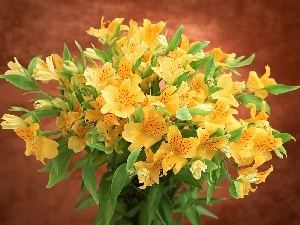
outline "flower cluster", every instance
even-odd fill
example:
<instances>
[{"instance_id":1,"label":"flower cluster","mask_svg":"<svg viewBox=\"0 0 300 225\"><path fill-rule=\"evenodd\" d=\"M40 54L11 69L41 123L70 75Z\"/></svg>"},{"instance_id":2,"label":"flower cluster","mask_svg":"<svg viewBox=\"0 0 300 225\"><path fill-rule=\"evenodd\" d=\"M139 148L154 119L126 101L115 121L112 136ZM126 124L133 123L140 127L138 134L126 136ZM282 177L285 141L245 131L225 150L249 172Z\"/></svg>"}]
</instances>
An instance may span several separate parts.
<instances>
[{"instance_id":1,"label":"flower cluster","mask_svg":"<svg viewBox=\"0 0 300 225\"><path fill-rule=\"evenodd\" d=\"M261 171L261 165L270 160L273 153L282 158L286 153L283 144L293 138L291 135L274 130L268 122L270 107L265 100L268 94L280 94L297 89L298 87L279 84L270 76L270 68L266 66L266 73L260 77L252 70L245 81L235 81L234 76L240 76L236 68L248 65L253 61L254 55L247 58L225 53L219 48L206 49L209 41L191 42L183 33L183 27L179 28L169 40L165 34L165 22L152 23L145 18L142 27L130 19L128 26L123 24L123 18L117 18L110 22L105 22L102 18L100 29L90 28L86 33L98 39L100 47L94 46L84 49L76 42L82 59L71 55L66 45L62 56L53 53L44 60L39 56L34 58L26 69L16 60L8 64L10 69L0 76L21 89L41 94L42 97L34 99L34 109L30 110L20 107L11 107L11 111L20 111L25 113L20 117L6 113L1 124L3 129L11 129L26 142L26 156L35 155L37 160L45 164L44 158L51 159L41 171L50 171L48 188L69 176L76 169L82 169L83 188L90 192L89 199L100 206L99 216L108 212L100 224L109 224L117 221L120 215L129 218L141 213L145 207L154 207L148 217L148 222L155 218L156 208L160 213L159 218L171 225L165 206L174 209L180 206L182 215L186 215L195 224L188 211L200 206L200 202L187 203L189 199L196 200L204 182L207 182L206 203L210 203L214 189L226 178L230 180L230 194L236 198L241 198L256 190L256 185L264 181L273 169L272 165L267 171ZM45 83L57 81L59 94L54 96L42 90L38 85L38 81ZM42 131L40 118L55 117L57 129L52 131ZM98 191L96 187L96 169L105 164L108 170L102 177ZM132 210L130 215L120 212L120 202L125 202L127 212ZM243 119L239 114L241 107L249 111L249 116ZM72 157L81 151L81 159L71 163ZM130 206L133 200L139 201L139 207ZM111 203L110 207L100 207L107 201ZM233 167L234 171L229 173L228 166ZM68 164L72 164L72 170L68 171ZM191 187L187 190L182 184L186 184Z\"/></svg>"}]
</instances>

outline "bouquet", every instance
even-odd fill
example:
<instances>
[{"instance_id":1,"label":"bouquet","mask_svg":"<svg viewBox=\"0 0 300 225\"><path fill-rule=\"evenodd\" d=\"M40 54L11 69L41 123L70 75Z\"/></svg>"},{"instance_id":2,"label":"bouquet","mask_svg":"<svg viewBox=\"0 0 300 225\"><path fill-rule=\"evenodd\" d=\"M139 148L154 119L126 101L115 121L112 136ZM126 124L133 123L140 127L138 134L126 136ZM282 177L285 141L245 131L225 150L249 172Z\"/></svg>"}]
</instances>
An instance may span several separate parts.
<instances>
[{"instance_id":1,"label":"bouquet","mask_svg":"<svg viewBox=\"0 0 300 225\"><path fill-rule=\"evenodd\" d=\"M277 83L270 75L270 67L266 66L264 74L260 76L252 70L244 81L237 68L249 65L254 60L254 54L247 58L226 53L219 48L208 48L209 41L198 41L192 42L184 35L182 25L169 39L165 30L166 23L162 21L155 24L145 19L141 27L137 22L130 20L128 25L122 25L124 18L117 18L108 23L102 18L100 28L91 28L86 32L97 39L96 44L84 49L75 41L79 51L77 55L72 55L65 44L62 55L52 54L44 58L36 55L25 68L16 60L8 63L9 69L0 78L29 93L39 94L39 97L33 99L33 107L29 109L13 105L9 110L22 115L3 114L2 129L13 129L16 134L25 141L25 156L35 156L44 166L39 172L49 172L48 189L70 177L74 171L82 171L82 183L76 209L83 209L95 205L99 207L94 224L108 225L113 224L162 224L166 225L179 224L186 218L193 224L201 224L200 215L216 217L204 207L224 199L213 197L214 190L222 185L222 181L227 178L230 182L229 193L234 198L242 198L257 189L257 185L265 181L267 176L273 171L273 166L263 171L261 166L271 159L273 154L282 159L287 153L282 144L294 138L289 134L276 130L269 124L270 108L266 100L269 94L277 95L298 89L300 86L289 86ZM56 96L43 90L41 83L55 82L57 86ZM43 130L42 124L43 118L54 118L56 130ZM249 111L249 116L242 116L241 112ZM98 170L106 170L99 176Z\"/></svg>"}]
</instances>

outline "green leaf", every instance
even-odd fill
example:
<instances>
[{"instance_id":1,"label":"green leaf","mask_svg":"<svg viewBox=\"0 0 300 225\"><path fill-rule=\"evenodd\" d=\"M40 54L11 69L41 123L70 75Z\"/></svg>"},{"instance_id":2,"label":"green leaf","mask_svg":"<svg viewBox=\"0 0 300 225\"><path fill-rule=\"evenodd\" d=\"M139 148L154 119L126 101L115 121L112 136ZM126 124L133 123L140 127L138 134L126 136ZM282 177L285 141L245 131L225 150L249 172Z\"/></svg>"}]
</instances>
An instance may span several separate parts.
<instances>
[{"instance_id":1,"label":"green leaf","mask_svg":"<svg viewBox=\"0 0 300 225\"><path fill-rule=\"evenodd\" d=\"M93 160L91 153L90 156L86 164L83 168L82 173L82 178L85 185L87 189L88 189L97 205L99 205L99 200L96 185L96 171L94 167L92 162Z\"/></svg>"},{"instance_id":2,"label":"green leaf","mask_svg":"<svg viewBox=\"0 0 300 225\"><path fill-rule=\"evenodd\" d=\"M206 57L201 59L200 59L196 61L191 62L190 65L195 71L196 71L204 66L205 66L205 65L207 62L209 58L210 57Z\"/></svg>"},{"instance_id":3,"label":"green leaf","mask_svg":"<svg viewBox=\"0 0 300 225\"><path fill-rule=\"evenodd\" d=\"M156 184L150 188L147 198L147 213L148 211L147 220L147 224L150 225L154 218L159 205L161 196L162 196L163 190L164 187L163 187L162 183L158 183L160 184Z\"/></svg>"},{"instance_id":4,"label":"green leaf","mask_svg":"<svg viewBox=\"0 0 300 225\"><path fill-rule=\"evenodd\" d=\"M96 48L94 48L94 50L99 59L103 62L103 63L108 62L110 61L109 57L107 53Z\"/></svg>"},{"instance_id":5,"label":"green leaf","mask_svg":"<svg viewBox=\"0 0 300 225\"><path fill-rule=\"evenodd\" d=\"M112 147L106 147L103 143L99 142L89 142L91 141L87 142L87 146L89 146L89 147L97 149L97 150L106 152L107 151L111 151L112 149Z\"/></svg>"},{"instance_id":6,"label":"green leaf","mask_svg":"<svg viewBox=\"0 0 300 225\"><path fill-rule=\"evenodd\" d=\"M212 56L209 56L205 66L204 72L205 78L205 82L208 78L212 78L214 74L216 69L215 62L215 55L210 55Z\"/></svg>"},{"instance_id":7,"label":"green leaf","mask_svg":"<svg viewBox=\"0 0 300 225\"><path fill-rule=\"evenodd\" d=\"M138 224L141 225L148 225L148 218L147 220L148 216L147 207L147 202L143 200L140 203L139 215L138 222L139 220Z\"/></svg>"},{"instance_id":8,"label":"green leaf","mask_svg":"<svg viewBox=\"0 0 300 225\"><path fill-rule=\"evenodd\" d=\"M206 209L201 206L197 206L197 208L198 214L203 215L217 219L218 219L218 217Z\"/></svg>"},{"instance_id":9,"label":"green leaf","mask_svg":"<svg viewBox=\"0 0 300 225\"><path fill-rule=\"evenodd\" d=\"M96 204L94 199L92 195L89 195L87 196L78 202L75 206L75 210L80 210L85 209L92 206Z\"/></svg>"},{"instance_id":10,"label":"green leaf","mask_svg":"<svg viewBox=\"0 0 300 225\"><path fill-rule=\"evenodd\" d=\"M189 111L192 116L199 115L207 115L212 113L213 111L208 110L204 110L196 106L197 107L195 107L191 109L189 109Z\"/></svg>"},{"instance_id":11,"label":"green leaf","mask_svg":"<svg viewBox=\"0 0 300 225\"><path fill-rule=\"evenodd\" d=\"M66 44L64 44L63 57L63 61L69 60L73 60L71 58L71 56L70 52Z\"/></svg>"},{"instance_id":12,"label":"green leaf","mask_svg":"<svg viewBox=\"0 0 300 225\"><path fill-rule=\"evenodd\" d=\"M273 129L272 133L275 138L281 138L283 143L287 143L285 142L292 140L296 140L293 136L287 133L282 133L274 129Z\"/></svg>"},{"instance_id":13,"label":"green leaf","mask_svg":"<svg viewBox=\"0 0 300 225\"><path fill-rule=\"evenodd\" d=\"M76 40L75 39L75 43L80 52L82 59L83 59L84 67L86 67L86 58L84 52L82 48Z\"/></svg>"},{"instance_id":14,"label":"green leaf","mask_svg":"<svg viewBox=\"0 0 300 225\"><path fill-rule=\"evenodd\" d=\"M251 56L243 61L239 61L245 57L243 56L242 56L231 62L227 62L230 63L230 67L234 67L234 68L238 67L242 67L248 65L250 65L255 57L255 54L252 54Z\"/></svg>"},{"instance_id":15,"label":"green leaf","mask_svg":"<svg viewBox=\"0 0 300 225\"><path fill-rule=\"evenodd\" d=\"M214 86L210 87L208 89L208 95L212 95L214 93L223 89L222 87Z\"/></svg>"},{"instance_id":16,"label":"green leaf","mask_svg":"<svg viewBox=\"0 0 300 225\"><path fill-rule=\"evenodd\" d=\"M231 180L229 189L230 195L234 198L238 199L239 197L238 192L239 194L240 186L240 185L238 181L232 180Z\"/></svg>"},{"instance_id":17,"label":"green leaf","mask_svg":"<svg viewBox=\"0 0 300 225\"><path fill-rule=\"evenodd\" d=\"M200 225L202 224L198 213L197 208L195 205L192 205L188 208L184 210L184 207L185 205L188 201L190 197L189 195L189 191L185 189L179 194L179 200L182 211L184 211L186 215L190 222L194 225Z\"/></svg>"},{"instance_id":18,"label":"green leaf","mask_svg":"<svg viewBox=\"0 0 300 225\"><path fill-rule=\"evenodd\" d=\"M108 225L110 221L115 210L116 204L112 204L111 193L111 184L112 182L111 177L113 176L113 172L111 171L106 171L102 176L100 181L99 190L99 200L100 208L95 219L94 224L95 225L100 225L98 224L104 225Z\"/></svg>"},{"instance_id":19,"label":"green leaf","mask_svg":"<svg viewBox=\"0 0 300 225\"><path fill-rule=\"evenodd\" d=\"M141 149L137 149L139 150L135 150L131 152L127 160L126 169L127 172L130 177L132 177L135 173L134 164L136 161L141 151Z\"/></svg>"},{"instance_id":20,"label":"green leaf","mask_svg":"<svg viewBox=\"0 0 300 225\"><path fill-rule=\"evenodd\" d=\"M183 106L183 107L178 109L176 112L176 118L180 120L191 120L192 118L192 116L189 111L187 107L188 106Z\"/></svg>"},{"instance_id":21,"label":"green leaf","mask_svg":"<svg viewBox=\"0 0 300 225\"><path fill-rule=\"evenodd\" d=\"M40 60L42 57L42 55L37 55L39 56L34 57L30 62L28 66L28 71L27 69L28 73L28 76L31 77L33 73L34 68L36 67L38 57Z\"/></svg>"},{"instance_id":22,"label":"green leaf","mask_svg":"<svg viewBox=\"0 0 300 225\"><path fill-rule=\"evenodd\" d=\"M198 180L195 179L192 174L188 167L184 167L175 175L175 179L179 181L183 182L189 185L189 186L202 187L203 178Z\"/></svg>"},{"instance_id":23,"label":"green leaf","mask_svg":"<svg viewBox=\"0 0 300 225\"><path fill-rule=\"evenodd\" d=\"M169 200L163 194L161 197L159 206L158 211L159 216L162 221L164 225L170 225L174 224L175 220L174 222L173 217L172 206Z\"/></svg>"},{"instance_id":24,"label":"green leaf","mask_svg":"<svg viewBox=\"0 0 300 225\"><path fill-rule=\"evenodd\" d=\"M10 75L0 75L0 78L2 78L4 79L13 85L23 90L38 90L39 88L33 80L26 76L13 74L8 74Z\"/></svg>"},{"instance_id":25,"label":"green leaf","mask_svg":"<svg viewBox=\"0 0 300 225\"><path fill-rule=\"evenodd\" d=\"M75 57L76 64L78 69L78 73L81 74L83 74L85 69L85 67L83 63L75 56L74 59Z\"/></svg>"},{"instance_id":26,"label":"green leaf","mask_svg":"<svg viewBox=\"0 0 300 225\"><path fill-rule=\"evenodd\" d=\"M266 86L260 90L265 90L272 94L277 95L285 93L292 91L297 90L300 86L289 86L281 84L275 84L267 86Z\"/></svg>"},{"instance_id":27,"label":"green leaf","mask_svg":"<svg viewBox=\"0 0 300 225\"><path fill-rule=\"evenodd\" d=\"M174 85L178 87L180 86L183 81L186 81L191 78L191 74L187 73L184 73L177 78L175 80L173 84Z\"/></svg>"},{"instance_id":28,"label":"green leaf","mask_svg":"<svg viewBox=\"0 0 300 225\"><path fill-rule=\"evenodd\" d=\"M111 194L112 202L116 203L117 199L117 198L121 192L121 191L125 185L129 180L129 177L126 170L127 164L125 163L121 165L116 169L116 170L113 176L112 182L110 190L111 190Z\"/></svg>"},{"instance_id":29,"label":"green leaf","mask_svg":"<svg viewBox=\"0 0 300 225\"><path fill-rule=\"evenodd\" d=\"M257 109L260 110L262 110L262 105L263 100L257 96L250 94L242 94L244 95L236 96L236 99L242 103L243 105L247 105L249 103L253 103L255 104ZM270 108L268 104L266 102L265 104L266 108L266 111L269 115L270 113Z\"/></svg>"},{"instance_id":30,"label":"green leaf","mask_svg":"<svg viewBox=\"0 0 300 225\"><path fill-rule=\"evenodd\" d=\"M178 30L177 30L169 43L166 53L167 54L171 51L175 50L179 44L180 42L183 29L183 26L180 26Z\"/></svg>"},{"instance_id":31,"label":"green leaf","mask_svg":"<svg viewBox=\"0 0 300 225\"><path fill-rule=\"evenodd\" d=\"M207 168L205 171L206 172L210 172L217 169L218 167L218 165L212 161L205 159L204 162L206 164Z\"/></svg>"},{"instance_id":32,"label":"green leaf","mask_svg":"<svg viewBox=\"0 0 300 225\"><path fill-rule=\"evenodd\" d=\"M243 130L243 128L241 127L239 128L238 128L234 130L229 133L230 135L229 142L234 142L240 138L242 134Z\"/></svg>"},{"instance_id":33,"label":"green leaf","mask_svg":"<svg viewBox=\"0 0 300 225\"><path fill-rule=\"evenodd\" d=\"M189 128L191 129L180 129L180 131L182 135L183 138L196 137L197 137L197 133L196 129L195 129Z\"/></svg>"},{"instance_id":34,"label":"green leaf","mask_svg":"<svg viewBox=\"0 0 300 225\"><path fill-rule=\"evenodd\" d=\"M134 113L133 112L134 123L141 123L143 119L143 111L141 106L139 105L138 105Z\"/></svg>"},{"instance_id":35,"label":"green leaf","mask_svg":"<svg viewBox=\"0 0 300 225\"><path fill-rule=\"evenodd\" d=\"M53 164L50 171L48 184L47 184L46 188L50 188L52 187L60 181L64 179L67 175L67 170L69 163L71 159L74 155L75 153L67 147L67 141L66 143L65 139L63 143L58 143L61 145L58 147L59 153L54 159L52 159Z\"/></svg>"},{"instance_id":36,"label":"green leaf","mask_svg":"<svg viewBox=\"0 0 300 225\"><path fill-rule=\"evenodd\" d=\"M278 147L280 148L274 150L274 151L278 158L279 157L281 159L283 159L284 156L287 157L287 153L286 149L282 146Z\"/></svg>"},{"instance_id":37,"label":"green leaf","mask_svg":"<svg viewBox=\"0 0 300 225\"><path fill-rule=\"evenodd\" d=\"M210 43L209 41L205 41L198 43L194 45L188 50L187 54L193 54L193 55L197 53Z\"/></svg>"}]
</instances>

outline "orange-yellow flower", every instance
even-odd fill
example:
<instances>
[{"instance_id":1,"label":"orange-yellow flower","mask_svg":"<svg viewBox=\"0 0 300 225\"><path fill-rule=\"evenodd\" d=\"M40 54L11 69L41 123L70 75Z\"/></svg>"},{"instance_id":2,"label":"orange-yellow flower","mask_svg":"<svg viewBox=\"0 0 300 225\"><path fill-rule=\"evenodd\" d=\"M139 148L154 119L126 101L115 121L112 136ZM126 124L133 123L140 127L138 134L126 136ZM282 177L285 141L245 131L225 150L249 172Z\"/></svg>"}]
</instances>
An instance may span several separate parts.
<instances>
[{"instance_id":1,"label":"orange-yellow flower","mask_svg":"<svg viewBox=\"0 0 300 225\"><path fill-rule=\"evenodd\" d=\"M104 99L105 101L105 105L101 108L101 112L104 114L108 113L112 113L119 117L123 118L127 118L131 116L135 110L135 108L139 102L143 102L145 97L143 93L138 85L134 85L129 79L125 79L121 84L119 88L116 87L111 85L106 86L105 89L101 91Z\"/></svg>"},{"instance_id":2,"label":"orange-yellow flower","mask_svg":"<svg viewBox=\"0 0 300 225\"><path fill-rule=\"evenodd\" d=\"M168 143L164 142L161 145L157 152L166 154L162 162L163 174L166 175L167 171L168 171L173 168L174 175L175 174L176 174L180 171L182 167L186 165L188 162L187 158L191 158L195 156L198 143L199 142L197 138L183 138L180 131L177 126L173 125L169 127L167 135L167 139Z\"/></svg>"},{"instance_id":3,"label":"orange-yellow flower","mask_svg":"<svg viewBox=\"0 0 300 225\"><path fill-rule=\"evenodd\" d=\"M149 148L157 142L161 140L163 135L167 132L170 123L166 123L162 115L158 113L152 106L143 108L143 112L144 116L141 123L129 123L124 126L124 130L122 134L123 138L131 143L128 149L132 151L142 148L142 147Z\"/></svg>"},{"instance_id":4,"label":"orange-yellow flower","mask_svg":"<svg viewBox=\"0 0 300 225\"><path fill-rule=\"evenodd\" d=\"M28 125L26 126L21 126L17 128L14 130L16 134L24 140L26 144L26 148L25 153L26 156L35 155L37 160L41 161L44 165L44 158L52 159L56 157L58 154L58 146L59 146L57 142L48 138L42 136L38 136L39 127L39 123L33 123L33 122L29 116L25 121Z\"/></svg>"},{"instance_id":5,"label":"orange-yellow flower","mask_svg":"<svg viewBox=\"0 0 300 225\"><path fill-rule=\"evenodd\" d=\"M267 97L268 93L266 90L259 90L267 86L271 85L276 84L276 81L272 78L270 78L270 67L268 66L265 67L266 71L265 73L260 79L258 76L256 72L255 71L251 71L249 74L249 77L246 83L246 88L247 86L248 90L255 93L255 95L263 99Z\"/></svg>"}]
</instances>

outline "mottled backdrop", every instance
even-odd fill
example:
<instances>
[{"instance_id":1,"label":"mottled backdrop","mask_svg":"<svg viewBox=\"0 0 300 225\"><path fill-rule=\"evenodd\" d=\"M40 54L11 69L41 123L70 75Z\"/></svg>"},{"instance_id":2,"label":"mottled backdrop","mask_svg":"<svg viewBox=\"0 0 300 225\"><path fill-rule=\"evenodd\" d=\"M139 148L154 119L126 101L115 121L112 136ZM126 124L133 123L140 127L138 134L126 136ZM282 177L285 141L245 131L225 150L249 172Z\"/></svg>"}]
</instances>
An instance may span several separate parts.
<instances>
[{"instance_id":1,"label":"mottled backdrop","mask_svg":"<svg viewBox=\"0 0 300 225\"><path fill-rule=\"evenodd\" d=\"M90 26L99 27L101 15L110 20L116 17L126 17L126 24L131 17L141 24L144 18L149 18L152 22L167 21L167 27L170 35L182 24L184 24L184 32L191 40L211 40L211 47L220 47L226 52L249 56L255 52L256 58L253 64L242 71L247 77L249 70L256 70L261 76L267 63L271 68L272 76L280 83L291 85L300 85L299 67L300 37L300 1L296 0L230 0L158 0L131 1L111 0L107 1L75 0L53 0L49 1L33 0L0 0L0 74L7 70L6 64L16 56L21 64L27 65L31 58L40 54L46 56L52 53L61 53L65 42L71 50L77 52L74 43L74 38L85 47L89 47L91 42L96 40L88 36L85 32ZM80 187L80 175L76 174L66 181L49 190L45 188L48 174L40 174L36 171L43 166L33 158L24 156L24 143L16 137L13 132L1 130L0 139L1 143L0 156L0 224L7 225L53 225L90 225L97 209L93 208L82 211L73 210ZM227 201L208 207L219 217L219 221L208 218L203 219L206 225L218 224L227 225L270 225L293 225L300 224L300 203L299 196L300 154L299 150L300 132L300 113L299 98L300 90L286 95L269 98L272 111L270 121L275 128L292 134L299 140L286 145L289 154L287 160L274 159L272 163L275 171L267 178L267 182L260 185L256 192L241 200L234 200L229 197L226 186L218 191L218 195L228 197ZM0 113L3 114L10 105L18 105L29 106L28 100L30 96L24 95L17 89L0 80Z\"/></svg>"}]
</instances>

